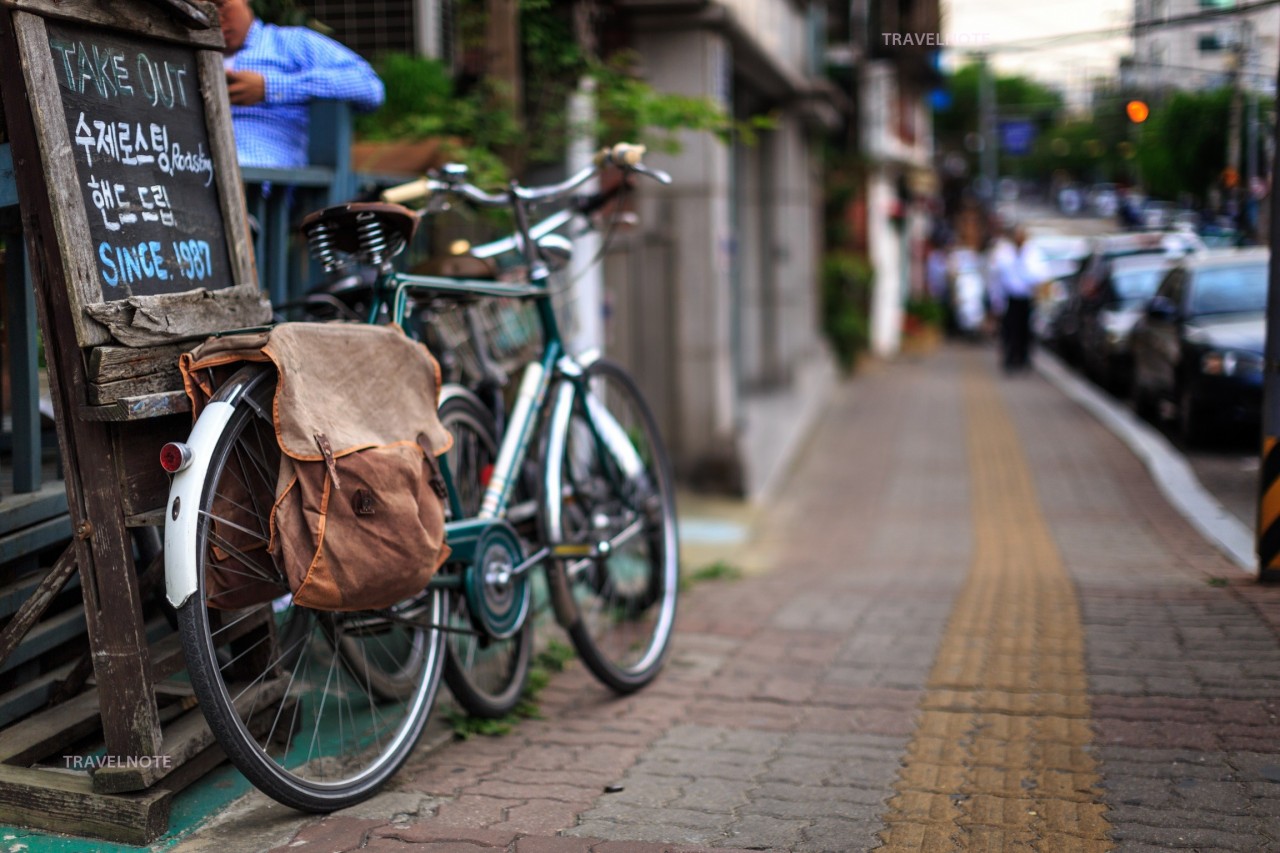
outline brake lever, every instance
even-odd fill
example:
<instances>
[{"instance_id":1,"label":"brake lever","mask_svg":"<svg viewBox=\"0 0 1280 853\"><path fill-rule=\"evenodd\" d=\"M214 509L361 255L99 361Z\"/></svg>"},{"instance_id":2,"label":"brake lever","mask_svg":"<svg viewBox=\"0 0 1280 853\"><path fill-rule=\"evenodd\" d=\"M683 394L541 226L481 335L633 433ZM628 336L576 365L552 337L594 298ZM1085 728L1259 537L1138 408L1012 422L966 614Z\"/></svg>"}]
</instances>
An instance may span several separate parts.
<instances>
[{"instance_id":1,"label":"brake lever","mask_svg":"<svg viewBox=\"0 0 1280 853\"><path fill-rule=\"evenodd\" d=\"M670 174L662 170L657 169L641 164L637 164L632 166L627 167L629 171L633 171L651 178L665 185L671 184L673 180Z\"/></svg>"}]
</instances>

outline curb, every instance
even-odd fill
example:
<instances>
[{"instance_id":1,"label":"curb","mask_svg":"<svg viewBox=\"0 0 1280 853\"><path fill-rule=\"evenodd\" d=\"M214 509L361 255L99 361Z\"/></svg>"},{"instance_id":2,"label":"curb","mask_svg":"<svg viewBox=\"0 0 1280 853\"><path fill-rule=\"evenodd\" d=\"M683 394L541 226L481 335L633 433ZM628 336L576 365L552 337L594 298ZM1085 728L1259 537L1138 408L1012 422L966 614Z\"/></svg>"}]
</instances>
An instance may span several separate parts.
<instances>
[{"instance_id":1,"label":"curb","mask_svg":"<svg viewBox=\"0 0 1280 853\"><path fill-rule=\"evenodd\" d=\"M1041 348L1035 353L1034 364L1037 371L1059 390L1090 413L1123 442L1143 463L1170 504L1203 536L1245 573L1256 574L1255 540L1253 532L1228 511L1201 484L1183 455L1162 435L1126 408L1117 404L1092 386L1070 372L1057 357Z\"/></svg>"}]
</instances>

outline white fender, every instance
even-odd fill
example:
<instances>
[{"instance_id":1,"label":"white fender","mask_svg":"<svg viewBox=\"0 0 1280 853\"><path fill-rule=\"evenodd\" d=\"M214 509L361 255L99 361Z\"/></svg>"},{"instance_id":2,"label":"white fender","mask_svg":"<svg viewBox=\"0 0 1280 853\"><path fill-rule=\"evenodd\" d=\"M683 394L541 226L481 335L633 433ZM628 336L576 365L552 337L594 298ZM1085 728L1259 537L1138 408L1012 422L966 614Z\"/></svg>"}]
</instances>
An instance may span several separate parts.
<instances>
[{"instance_id":1,"label":"white fender","mask_svg":"<svg viewBox=\"0 0 1280 853\"><path fill-rule=\"evenodd\" d=\"M215 445L236 408L228 402L211 402L203 410L186 442L192 454L192 462L173 477L166 507L164 534L166 597L175 608L181 607L198 588L198 564L196 548L196 536L199 505Z\"/></svg>"}]
</instances>

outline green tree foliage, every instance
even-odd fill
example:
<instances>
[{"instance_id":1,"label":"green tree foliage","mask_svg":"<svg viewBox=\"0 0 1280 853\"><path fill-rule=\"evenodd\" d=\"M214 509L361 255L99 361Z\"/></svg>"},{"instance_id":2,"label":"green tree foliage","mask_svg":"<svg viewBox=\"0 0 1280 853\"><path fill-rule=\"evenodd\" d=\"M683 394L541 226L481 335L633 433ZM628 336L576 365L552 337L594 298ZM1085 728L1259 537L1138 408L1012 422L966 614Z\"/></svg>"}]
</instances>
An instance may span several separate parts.
<instances>
[{"instance_id":1,"label":"green tree foliage","mask_svg":"<svg viewBox=\"0 0 1280 853\"><path fill-rule=\"evenodd\" d=\"M966 150L965 137L980 130L980 65L969 63L947 77L945 89L950 101L948 108L934 112L935 135L944 149L966 152L972 169L977 168L977 153ZM1052 127L1063 108L1063 96L1054 89L1028 77L1017 75L996 75L994 86L997 114L1002 117L1018 116L1032 121L1040 134ZM1015 159L1001 156L1000 166L1002 175L1011 172Z\"/></svg>"},{"instance_id":2,"label":"green tree foliage","mask_svg":"<svg viewBox=\"0 0 1280 853\"><path fill-rule=\"evenodd\" d=\"M1104 140L1100 128L1094 120L1078 118L1059 123L1038 136L1032 147L1032 151L1019 166L1019 174L1028 177L1047 177L1056 173L1064 173L1074 180L1092 182L1114 179L1115 173L1115 161L1120 156L1115 147Z\"/></svg>"},{"instance_id":3,"label":"green tree foliage","mask_svg":"<svg viewBox=\"0 0 1280 853\"><path fill-rule=\"evenodd\" d=\"M1169 199L1188 193L1202 201L1206 192L1219 178L1227 162L1227 139L1232 92L1228 88L1205 92L1177 92L1161 104L1153 105L1150 118L1142 125L1137 150L1137 160L1144 185L1152 195Z\"/></svg>"},{"instance_id":4,"label":"green tree foliage","mask_svg":"<svg viewBox=\"0 0 1280 853\"><path fill-rule=\"evenodd\" d=\"M602 60L585 52L573 28L572 4L547 0L521 0L520 13L525 99L518 111L497 83L487 79L454 81L446 69L431 59L390 54L374 62L387 87L387 103L380 111L358 118L357 131L365 139L418 139L437 136L448 141L448 157L469 163L476 178L488 183L503 180L510 172L500 153L513 162L531 165L560 162L570 133L583 129L605 143L628 140L670 150L682 132L690 130L745 135L770 124L766 118L740 123L711 99L660 92L642 79L633 57L624 51ZM570 128L566 109L569 98L586 75L595 78L599 119L595 128ZM484 0L462 0L456 5L463 52L482 49L484 34Z\"/></svg>"}]
</instances>

